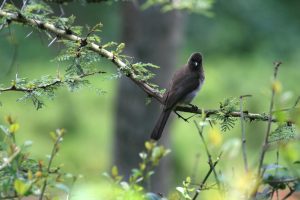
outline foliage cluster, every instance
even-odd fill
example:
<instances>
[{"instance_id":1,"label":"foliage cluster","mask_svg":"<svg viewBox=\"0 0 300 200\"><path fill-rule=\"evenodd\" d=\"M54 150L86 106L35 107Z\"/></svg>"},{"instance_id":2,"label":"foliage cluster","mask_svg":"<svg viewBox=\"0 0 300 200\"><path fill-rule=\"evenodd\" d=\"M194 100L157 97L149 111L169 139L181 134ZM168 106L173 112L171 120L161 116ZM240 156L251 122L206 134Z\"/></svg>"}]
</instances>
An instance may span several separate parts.
<instances>
[{"instance_id":1,"label":"foliage cluster","mask_svg":"<svg viewBox=\"0 0 300 200\"><path fill-rule=\"evenodd\" d=\"M42 199L47 196L57 200L63 194L66 196L70 194L72 186L79 177L72 174L63 172L61 165L53 165L53 159L58 154L65 130L63 129L58 129L50 133L53 144L53 148L50 155L48 155L46 160L38 160L31 157L29 148L33 144L29 139L22 144L17 143L17 136L19 133L19 128L20 126L12 117L8 116L5 119L7 123L6 125L0 125L1 130L0 153L0 199L19 199L26 196L36 196Z\"/></svg>"}]
</instances>

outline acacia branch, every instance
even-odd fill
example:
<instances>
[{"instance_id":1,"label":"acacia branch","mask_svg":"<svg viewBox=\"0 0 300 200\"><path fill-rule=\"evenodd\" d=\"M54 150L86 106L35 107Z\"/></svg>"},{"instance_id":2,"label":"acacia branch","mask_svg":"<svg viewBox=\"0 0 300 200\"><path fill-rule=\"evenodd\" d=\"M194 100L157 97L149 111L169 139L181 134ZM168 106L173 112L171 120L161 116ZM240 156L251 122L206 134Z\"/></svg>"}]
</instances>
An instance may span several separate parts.
<instances>
[{"instance_id":1,"label":"acacia branch","mask_svg":"<svg viewBox=\"0 0 300 200\"><path fill-rule=\"evenodd\" d=\"M30 93L37 90L41 89L46 90L54 86L58 86L59 85L76 81L78 79L82 79L86 77L91 76L98 74L106 73L107 72L100 71L96 71L94 72L86 73L82 74L77 77L72 77L64 80L60 78L57 78L52 81L53 82L41 84L31 87L25 87L14 84L12 86L5 88L0 88L0 94L4 92L10 92L15 91L19 92Z\"/></svg>"},{"instance_id":2,"label":"acacia branch","mask_svg":"<svg viewBox=\"0 0 300 200\"><path fill-rule=\"evenodd\" d=\"M121 71L124 72L124 69L129 66L125 63L112 52L107 50L100 45L89 41L84 37L80 37L74 34L68 29L57 28L54 24L38 20L23 16L21 13L16 13L4 11L0 9L0 17L6 18L11 22L15 22L34 27L34 28L54 34L57 38L61 38L78 43L85 43L86 48L113 62L116 67ZM162 95L158 90L152 87L144 81L140 80L133 70L127 70L124 74L129 78L139 87L150 97L155 99L162 104L164 104ZM276 118L270 118L264 114L251 113L244 111L242 113L239 111L225 113L227 117L241 117L242 114L245 119L253 120L277 122ZM196 107L182 106L176 106L175 111L187 112L189 113L202 114L202 110ZM217 109L212 110L204 110L206 116L214 115L221 111ZM7 88L7 91L16 91L31 92L29 91L25 91L20 88L19 89L13 88ZM289 120L285 121L290 124L295 122Z\"/></svg>"}]
</instances>

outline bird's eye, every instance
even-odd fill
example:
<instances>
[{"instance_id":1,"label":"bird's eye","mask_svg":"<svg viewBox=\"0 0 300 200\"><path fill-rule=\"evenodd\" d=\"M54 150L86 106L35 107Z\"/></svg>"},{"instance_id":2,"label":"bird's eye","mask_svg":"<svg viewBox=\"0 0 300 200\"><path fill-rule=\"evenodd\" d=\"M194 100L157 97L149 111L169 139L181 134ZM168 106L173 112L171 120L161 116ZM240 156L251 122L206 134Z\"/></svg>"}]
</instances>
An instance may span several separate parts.
<instances>
[{"instance_id":1,"label":"bird's eye","mask_svg":"<svg viewBox=\"0 0 300 200\"><path fill-rule=\"evenodd\" d=\"M194 65L197 67L199 63L198 62L194 62Z\"/></svg>"}]
</instances>

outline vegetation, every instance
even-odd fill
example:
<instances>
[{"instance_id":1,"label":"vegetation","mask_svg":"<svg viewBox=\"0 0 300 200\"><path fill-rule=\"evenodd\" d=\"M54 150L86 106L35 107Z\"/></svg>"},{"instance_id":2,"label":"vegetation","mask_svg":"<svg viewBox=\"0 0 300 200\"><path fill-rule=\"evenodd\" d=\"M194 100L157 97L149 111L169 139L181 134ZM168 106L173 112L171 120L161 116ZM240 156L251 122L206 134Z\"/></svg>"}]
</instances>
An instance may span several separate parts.
<instances>
[{"instance_id":1,"label":"vegetation","mask_svg":"<svg viewBox=\"0 0 300 200\"><path fill-rule=\"evenodd\" d=\"M170 150L152 141L145 141L145 150L138 154L141 161L128 178L123 176L117 166L113 166L109 172L102 174L107 178L101 188L97 198L116 199L196 199L203 194L203 198L212 199L286 199L300 190L299 166L300 162L299 147L299 130L300 120L299 97L287 101L283 100L286 95L282 89L282 83L278 77L281 71L289 70L283 68L281 62L275 62L273 75L268 94L270 95L268 112L251 112L245 109L245 103L252 95L241 95L236 98L228 97L221 101L218 108L212 109L205 109L194 106L178 106L175 110L197 115L192 118L179 117L193 126L193 132L198 132L203 158L207 164L206 168L201 169L203 176L197 178L199 161L196 157L193 175L185 174L181 185L174 186L169 194L157 194L151 192L150 183L150 178L155 172L155 168L165 156L169 154ZM64 70L59 69L54 75L45 74L39 79L24 78L17 73L11 83L0 86L0 95L4 96L10 92L18 92L23 94L17 97L17 101L31 101L37 110L42 109L45 105L45 99L54 99L59 89L65 87L71 91L75 91L93 85L86 79L91 77L113 79L125 76L145 92L149 98L154 99L162 103L163 90L151 81L155 74L150 69L158 69L156 65L137 61L123 53L125 43L107 42L100 36L103 29L102 23L86 28L74 25L75 17L55 16L53 10L46 2L30 0L25 0L21 6L5 0L0 7L1 29L9 30L16 24L30 27L29 37L33 32L38 32L49 38L48 46L55 44L60 44L61 48L60 54L52 60L57 66L63 66ZM55 159L60 150L65 133L65 129L58 129L50 134L52 141L52 149L48 158L44 161L31 156L30 141L19 142L18 137L20 124L12 117L6 116L5 121L1 126L2 133L0 145L0 199L20 199L24 197L35 196L40 199L81 198L88 198L88 196L80 197L76 190L77 179L82 176L64 172L61 164L55 164ZM168 1L149 1L142 5L143 10L159 4L165 12L175 9L184 10L209 15L212 1L205 1L198 6L194 6L197 1L185 1L191 4L172 4ZM264 135L259 155L253 159L247 149L247 145L252 142L248 139L245 126L251 126L255 122L264 122L268 129L256 126L252 133ZM234 138L224 141L226 136L237 127L237 123L241 124L238 132L240 139ZM116 66L116 72L100 67L105 60ZM237 158L237 154L241 159L234 163L227 163L232 159ZM98 93L103 94L103 89L95 88ZM186 153L185 158L193 153ZM283 196L281 191L288 191ZM72 134L70 129L67 134ZM92 157L94 155L83 155Z\"/></svg>"}]
</instances>

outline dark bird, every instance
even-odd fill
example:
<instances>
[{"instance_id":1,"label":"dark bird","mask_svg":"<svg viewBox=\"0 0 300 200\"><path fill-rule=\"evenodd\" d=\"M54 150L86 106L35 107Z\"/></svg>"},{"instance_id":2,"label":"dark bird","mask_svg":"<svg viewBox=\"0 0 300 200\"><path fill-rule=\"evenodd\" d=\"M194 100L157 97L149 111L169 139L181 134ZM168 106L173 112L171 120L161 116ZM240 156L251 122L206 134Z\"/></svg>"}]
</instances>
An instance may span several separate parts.
<instances>
[{"instance_id":1,"label":"dark bird","mask_svg":"<svg viewBox=\"0 0 300 200\"><path fill-rule=\"evenodd\" d=\"M161 136L166 123L173 109L179 104L189 104L197 94L201 88L203 84L205 78L202 63L202 55L199 53L193 53L188 60L187 64L182 68L176 71L170 83L170 86L164 95L164 106L159 118L153 130L151 135L151 139L158 140Z\"/></svg>"}]
</instances>

